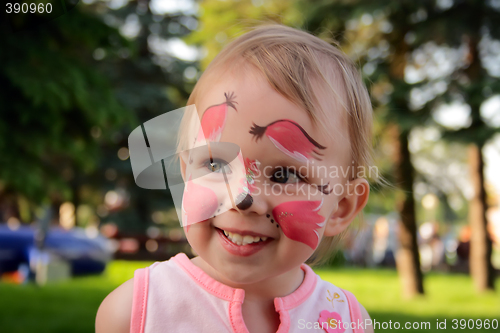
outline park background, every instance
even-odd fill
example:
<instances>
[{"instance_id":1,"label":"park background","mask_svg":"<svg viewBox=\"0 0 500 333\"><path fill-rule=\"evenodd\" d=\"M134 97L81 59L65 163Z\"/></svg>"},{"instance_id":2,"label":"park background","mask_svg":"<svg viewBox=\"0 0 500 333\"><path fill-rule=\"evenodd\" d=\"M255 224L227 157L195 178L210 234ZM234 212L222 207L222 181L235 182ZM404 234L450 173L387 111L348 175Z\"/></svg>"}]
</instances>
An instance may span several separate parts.
<instances>
[{"instance_id":1,"label":"park background","mask_svg":"<svg viewBox=\"0 0 500 333\"><path fill-rule=\"evenodd\" d=\"M258 24L275 22L306 30L324 38L333 38L360 67L374 104L376 164L391 186L373 186L363 223L359 223L345 239L342 250L326 265L315 269L322 277L353 292L377 321L430 322L434 332L437 322L447 320L447 330L452 331L452 319L478 320L500 320L499 268L500 264L500 1L432 0L397 1L365 0L324 1L244 0L209 0L205 1L143 0L79 1L53 0L53 4L64 9L57 18L34 14L3 17L0 50L1 115L0 126L0 226L14 233L26 227L50 233L52 229L80 230L90 239L103 238L113 257L102 274L35 283L24 271L0 270L0 332L93 332L95 314L102 299L117 286L132 277L134 270L182 251L192 254L180 227L168 191L141 189L135 185L129 159L127 137L133 129L153 117L184 106L194 85L209 62L231 39Z\"/></svg>"}]
</instances>

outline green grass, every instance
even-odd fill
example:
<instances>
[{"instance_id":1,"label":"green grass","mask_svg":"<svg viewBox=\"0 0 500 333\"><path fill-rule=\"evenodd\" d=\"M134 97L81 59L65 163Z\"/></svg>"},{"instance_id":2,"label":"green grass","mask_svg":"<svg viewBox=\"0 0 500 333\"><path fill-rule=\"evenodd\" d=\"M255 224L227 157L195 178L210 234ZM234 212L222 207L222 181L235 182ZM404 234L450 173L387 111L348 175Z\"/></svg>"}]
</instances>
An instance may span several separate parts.
<instances>
[{"instance_id":1,"label":"green grass","mask_svg":"<svg viewBox=\"0 0 500 333\"><path fill-rule=\"evenodd\" d=\"M33 284L24 285L0 284L0 333L6 332L13 333L28 333L35 332L46 333L94 332L94 323L96 312L101 302L109 292L128 279L132 278L135 269L145 267L152 263L145 262L112 261L108 266L104 274L98 276L78 277L65 282L49 284L43 287L38 287Z\"/></svg>"},{"instance_id":2,"label":"green grass","mask_svg":"<svg viewBox=\"0 0 500 333\"><path fill-rule=\"evenodd\" d=\"M447 319L447 331L470 331L468 330L452 330L452 319L496 319L500 321L500 280L497 278L497 292L484 295L475 294L469 277L462 275L430 274L426 276L425 285L427 295L410 301L401 299L398 279L396 273L390 270L334 269L317 269L322 278L354 293L375 320L382 322L420 322L427 321L431 323L431 329L425 332L436 332L436 318L440 321ZM76 278L63 283L51 284L41 288L34 285L22 285L0 284L0 332L18 333L37 332L63 333L74 332L93 332L95 315L99 304L109 292L125 281L133 277L134 270L152 264L147 262L136 262L114 261L108 267L104 275ZM498 332L500 328L496 330L482 330L486 332Z\"/></svg>"},{"instance_id":3,"label":"green grass","mask_svg":"<svg viewBox=\"0 0 500 333\"><path fill-rule=\"evenodd\" d=\"M466 275L432 273L425 275L424 286L427 295L410 300L406 300L401 297L399 280L395 271L391 270L372 270L352 269L330 270L319 269L315 271L324 279L352 292L367 310L372 318L380 322L399 322L401 327L407 322L415 323L430 322L431 328L424 331L429 332L454 332L458 331L489 332L500 332L500 279L496 279L496 293L492 292L482 295L475 293L470 277ZM488 330L482 329L460 329L460 322L458 322L458 329L453 329L453 319L483 319L497 319L499 323L497 330L492 328ZM436 329L437 320L442 323L446 319L446 329ZM399 330L380 329L380 331L395 332ZM405 331L423 331L421 330L405 329Z\"/></svg>"}]
</instances>

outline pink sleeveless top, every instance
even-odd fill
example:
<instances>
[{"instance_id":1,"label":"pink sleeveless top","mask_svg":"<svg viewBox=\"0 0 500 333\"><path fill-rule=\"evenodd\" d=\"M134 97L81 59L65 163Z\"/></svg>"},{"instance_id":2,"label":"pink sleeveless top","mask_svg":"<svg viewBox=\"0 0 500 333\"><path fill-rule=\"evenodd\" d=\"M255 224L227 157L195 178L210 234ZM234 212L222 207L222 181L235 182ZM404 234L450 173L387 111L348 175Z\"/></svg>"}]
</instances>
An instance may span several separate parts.
<instances>
[{"instance_id":1,"label":"pink sleeveless top","mask_svg":"<svg viewBox=\"0 0 500 333\"><path fill-rule=\"evenodd\" d=\"M230 333L248 333L242 314L242 305L245 293L243 289L235 289L216 281L191 262L183 252L167 261L157 262L148 267L136 270L134 276L133 304L131 318L131 333L189 332ZM301 268L305 274L302 284L290 295L275 298L274 304L280 318L280 323L277 333L294 332L363 333L363 322L358 302L351 293L323 280L307 265L303 264Z\"/></svg>"}]
</instances>

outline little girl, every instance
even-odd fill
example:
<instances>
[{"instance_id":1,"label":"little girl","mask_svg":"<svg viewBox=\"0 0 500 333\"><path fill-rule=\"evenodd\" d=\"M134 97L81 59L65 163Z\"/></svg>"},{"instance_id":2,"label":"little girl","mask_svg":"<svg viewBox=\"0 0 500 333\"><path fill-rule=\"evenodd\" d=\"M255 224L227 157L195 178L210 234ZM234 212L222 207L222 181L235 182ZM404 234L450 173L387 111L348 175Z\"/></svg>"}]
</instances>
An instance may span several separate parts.
<instances>
[{"instance_id":1,"label":"little girl","mask_svg":"<svg viewBox=\"0 0 500 333\"><path fill-rule=\"evenodd\" d=\"M248 332L253 333L313 331L335 333L372 331L370 316L351 293L320 279L305 262L312 259L317 262L328 257L336 241L366 204L370 188L364 174L370 163L372 114L370 99L357 69L344 53L326 42L305 32L277 25L259 27L234 40L213 61L199 80L188 101L199 122L198 130L183 129L179 145L180 167L185 185L182 201L182 223L188 241L198 256L192 259L181 253L170 259L136 271L134 277L109 294L99 308L96 320L96 333L133 332Z\"/></svg>"}]
</instances>

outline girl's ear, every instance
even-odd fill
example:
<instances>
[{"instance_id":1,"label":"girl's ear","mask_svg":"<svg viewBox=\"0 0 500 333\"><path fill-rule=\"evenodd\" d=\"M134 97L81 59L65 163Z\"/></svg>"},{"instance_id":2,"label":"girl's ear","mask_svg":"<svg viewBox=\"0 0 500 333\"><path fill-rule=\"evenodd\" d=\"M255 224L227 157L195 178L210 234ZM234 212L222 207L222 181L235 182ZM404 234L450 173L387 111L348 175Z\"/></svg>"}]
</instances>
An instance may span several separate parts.
<instances>
[{"instance_id":1,"label":"girl's ear","mask_svg":"<svg viewBox=\"0 0 500 333\"><path fill-rule=\"evenodd\" d=\"M364 207L368 200L369 192L370 188L367 180L363 178L358 178L346 184L346 192L340 200L337 208L327 220L324 236L334 236L339 234L347 228L357 215Z\"/></svg>"}]
</instances>

